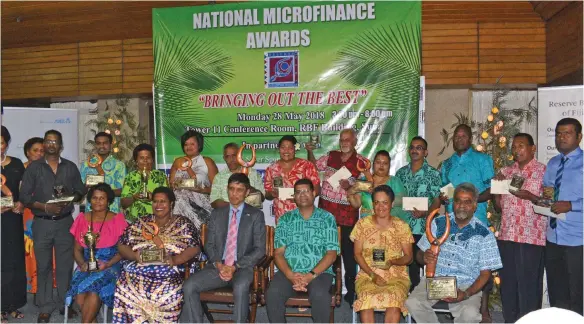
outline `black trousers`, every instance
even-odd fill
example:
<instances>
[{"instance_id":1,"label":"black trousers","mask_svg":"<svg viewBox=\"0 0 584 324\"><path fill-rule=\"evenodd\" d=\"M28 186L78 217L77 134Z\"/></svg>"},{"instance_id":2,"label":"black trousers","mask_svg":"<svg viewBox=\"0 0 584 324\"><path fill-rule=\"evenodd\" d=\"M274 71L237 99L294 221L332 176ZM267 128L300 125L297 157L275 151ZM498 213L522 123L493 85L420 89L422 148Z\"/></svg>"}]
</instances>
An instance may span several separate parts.
<instances>
[{"instance_id":1,"label":"black trousers","mask_svg":"<svg viewBox=\"0 0 584 324\"><path fill-rule=\"evenodd\" d=\"M341 253L344 266L345 274L344 278L345 280L345 286L347 290L346 296L349 296L348 299L353 300L355 295L355 282L357 265L354 256L354 243L350 239L350 235L354 227L352 226L341 226Z\"/></svg>"},{"instance_id":2,"label":"black trousers","mask_svg":"<svg viewBox=\"0 0 584 324\"><path fill-rule=\"evenodd\" d=\"M411 283L410 292L412 292L415 287L420 283L420 275L421 271L423 268L423 266L417 263L416 258L417 251L420 250L417 245L418 241L421 239L422 235L416 234L413 235L414 240L413 251L413 255L414 257L412 263L408 266L408 270Z\"/></svg>"},{"instance_id":3,"label":"black trousers","mask_svg":"<svg viewBox=\"0 0 584 324\"><path fill-rule=\"evenodd\" d=\"M583 316L583 246L566 246L560 245L547 241L545 251L545 264L550 306L571 310Z\"/></svg>"},{"instance_id":4,"label":"black trousers","mask_svg":"<svg viewBox=\"0 0 584 324\"><path fill-rule=\"evenodd\" d=\"M544 247L531 244L508 241L498 241L498 246L503 266L499 271L501 280L501 295L504 319L506 323L513 323L526 314L541 308L541 298L543 290Z\"/></svg>"}]
</instances>

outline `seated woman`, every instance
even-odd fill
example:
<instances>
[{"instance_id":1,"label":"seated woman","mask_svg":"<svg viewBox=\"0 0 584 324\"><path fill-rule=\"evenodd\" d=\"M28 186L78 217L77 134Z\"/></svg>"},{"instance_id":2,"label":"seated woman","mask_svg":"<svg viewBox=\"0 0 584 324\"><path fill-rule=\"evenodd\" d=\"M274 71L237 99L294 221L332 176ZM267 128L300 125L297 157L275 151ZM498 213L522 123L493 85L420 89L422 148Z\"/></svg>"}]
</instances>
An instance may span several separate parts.
<instances>
[{"instance_id":1,"label":"seated woman","mask_svg":"<svg viewBox=\"0 0 584 324\"><path fill-rule=\"evenodd\" d=\"M354 244L354 256L361 269L356 278L356 287L357 299L354 304L354 312L360 312L361 323L374 323L374 309L385 309L385 323L399 323L402 312L407 312L404 303L408 296L410 284L407 268L413 257L412 243L414 242L409 225L398 218L390 214L394 197L392 189L386 185L382 185L373 189L373 214L358 221L350 237Z\"/></svg>"},{"instance_id":2,"label":"seated woman","mask_svg":"<svg viewBox=\"0 0 584 324\"><path fill-rule=\"evenodd\" d=\"M80 213L75 220L70 230L74 238L74 258L78 266L73 275L70 288L66 296L66 301L74 297L81 310L83 323L90 323L94 321L103 301L109 308L113 307L113 299L116 281L120 270L119 262L121 258L118 253L117 244L120 237L128 225L122 213L116 214L108 210L108 206L114 201L115 195L110 186L104 183L100 183L90 188L87 196L92 206L92 210L86 214ZM98 235L95 256L98 261L98 271L88 271L89 249L86 245L84 237L90 229L94 233Z\"/></svg>"},{"instance_id":3,"label":"seated woman","mask_svg":"<svg viewBox=\"0 0 584 324\"><path fill-rule=\"evenodd\" d=\"M129 226L122 236L118 245L120 253L125 260L123 268L118 280L115 294L113 314L113 323L174 322L178 321L183 299L183 293L182 289L183 279L179 266L188 262L192 265L195 257L201 253L200 241L197 230L189 219L172 213L176 199L172 189L165 187L159 187L154 190L152 194L154 214L144 216ZM141 251L155 249L162 245L165 256L163 262L147 263L142 262ZM151 230L158 234L153 236Z\"/></svg>"},{"instance_id":4,"label":"seated woman","mask_svg":"<svg viewBox=\"0 0 584 324\"><path fill-rule=\"evenodd\" d=\"M410 214L403 210L402 205L403 196L405 195L405 188L399 178L390 176L389 173L391 160L388 152L384 150L380 150L376 154L373 161L373 174L371 174L369 170L364 170L365 177L360 180L373 179L373 185L370 192L357 192L355 184L348 191L348 199L352 206L356 208L360 208L360 218L366 217L372 215L373 209L372 197L371 193L374 188L381 185L386 185L390 187L394 193L396 199L392 199L393 205L391 212L391 214L409 223Z\"/></svg>"},{"instance_id":5,"label":"seated woman","mask_svg":"<svg viewBox=\"0 0 584 324\"><path fill-rule=\"evenodd\" d=\"M161 186L168 186L167 178L164 172L153 169L154 158L155 154L154 148L149 144L142 143L136 146L133 152L133 158L137 169L128 173L125 179L121 194L121 200L122 208L126 209L126 220L131 223L137 220L138 217L145 215L152 214L152 191ZM144 181L146 182L147 196L142 195ZM146 179L142 179L145 175Z\"/></svg>"},{"instance_id":6,"label":"seated woman","mask_svg":"<svg viewBox=\"0 0 584 324\"><path fill-rule=\"evenodd\" d=\"M175 191L177 199L174 212L190 219L199 231L202 224L206 223L210 215L212 209L210 199L211 186L215 176L218 172L217 166L211 158L202 156L201 153L203 151L204 139L200 133L193 130L190 130L181 136L182 149L186 156L192 163L192 167L181 170L184 159L176 159L173 164L170 171L170 184ZM179 188L174 184L180 179L195 179L197 187L193 188Z\"/></svg>"}]
</instances>

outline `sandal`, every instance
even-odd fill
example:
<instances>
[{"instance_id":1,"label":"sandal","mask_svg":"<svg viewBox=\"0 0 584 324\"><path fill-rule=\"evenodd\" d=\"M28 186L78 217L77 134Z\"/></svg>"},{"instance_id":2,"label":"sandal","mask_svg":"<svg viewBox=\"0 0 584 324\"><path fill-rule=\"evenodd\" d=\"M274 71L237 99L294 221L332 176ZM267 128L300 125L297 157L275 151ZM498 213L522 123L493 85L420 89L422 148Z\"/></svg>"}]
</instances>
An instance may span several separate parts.
<instances>
[{"instance_id":1,"label":"sandal","mask_svg":"<svg viewBox=\"0 0 584 324\"><path fill-rule=\"evenodd\" d=\"M51 314L49 313L41 313L38 315L37 322L38 323L49 323L50 321Z\"/></svg>"},{"instance_id":2,"label":"sandal","mask_svg":"<svg viewBox=\"0 0 584 324\"><path fill-rule=\"evenodd\" d=\"M15 310L10 312L9 311L10 316L15 319L21 319L25 317L25 315L21 312L19 310Z\"/></svg>"}]
</instances>

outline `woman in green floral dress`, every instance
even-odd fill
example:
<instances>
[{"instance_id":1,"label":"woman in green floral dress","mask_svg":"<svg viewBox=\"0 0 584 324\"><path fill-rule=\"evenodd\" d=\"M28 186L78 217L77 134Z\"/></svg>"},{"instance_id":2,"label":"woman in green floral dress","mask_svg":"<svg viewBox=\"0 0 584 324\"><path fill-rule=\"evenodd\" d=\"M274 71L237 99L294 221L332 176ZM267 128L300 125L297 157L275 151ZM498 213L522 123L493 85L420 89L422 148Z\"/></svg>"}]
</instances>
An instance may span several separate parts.
<instances>
[{"instance_id":1,"label":"woman in green floral dress","mask_svg":"<svg viewBox=\"0 0 584 324\"><path fill-rule=\"evenodd\" d=\"M122 202L122 206L126 211L126 220L130 223L134 222L139 216L149 215L153 213L152 206L152 191L158 187L168 186L167 176L164 172L157 170L153 170L154 156L154 149L151 145L142 143L136 146L133 152L133 159L138 169L131 172L126 176L121 194ZM147 178L147 195L143 196L143 173Z\"/></svg>"}]
</instances>

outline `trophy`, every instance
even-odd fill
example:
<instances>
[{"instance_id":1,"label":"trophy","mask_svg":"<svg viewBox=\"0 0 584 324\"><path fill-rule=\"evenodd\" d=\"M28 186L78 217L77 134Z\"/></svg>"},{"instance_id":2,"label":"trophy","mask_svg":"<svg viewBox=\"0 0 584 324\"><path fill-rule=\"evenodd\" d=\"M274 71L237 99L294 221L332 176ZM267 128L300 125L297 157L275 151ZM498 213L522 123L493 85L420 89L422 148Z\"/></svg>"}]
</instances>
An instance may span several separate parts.
<instances>
[{"instance_id":1,"label":"trophy","mask_svg":"<svg viewBox=\"0 0 584 324\"><path fill-rule=\"evenodd\" d=\"M164 243L163 242L158 235L159 233L159 229L158 225L154 222L144 222L141 218L139 220L143 227L142 232L143 237L148 240L152 240L156 247L148 249L144 249L140 251L140 263L146 264L159 263L164 263L165 261Z\"/></svg>"},{"instance_id":2,"label":"trophy","mask_svg":"<svg viewBox=\"0 0 584 324\"><path fill-rule=\"evenodd\" d=\"M178 188L195 188L197 187L197 183L196 178L184 178L180 179L175 179L175 187ZM179 163L179 165L178 170L185 171L192 167L192 161L188 156L184 156L176 159Z\"/></svg>"},{"instance_id":3,"label":"trophy","mask_svg":"<svg viewBox=\"0 0 584 324\"><path fill-rule=\"evenodd\" d=\"M85 243L89 250L88 271L92 272L93 271L98 271L99 269L97 260L95 255L96 245L99 238L99 233L94 233L92 227L91 222L88 227L88 231L83 237Z\"/></svg>"},{"instance_id":4,"label":"trophy","mask_svg":"<svg viewBox=\"0 0 584 324\"><path fill-rule=\"evenodd\" d=\"M383 247L374 247L372 253L373 267L381 269L388 269L386 255L386 249Z\"/></svg>"},{"instance_id":5,"label":"trophy","mask_svg":"<svg viewBox=\"0 0 584 324\"><path fill-rule=\"evenodd\" d=\"M1 207L10 207L10 208L14 207L13 195L9 188L5 185L6 181L6 177L4 175L0 175L1 179L1 191L4 196L1 197L0 204Z\"/></svg>"},{"instance_id":6,"label":"trophy","mask_svg":"<svg viewBox=\"0 0 584 324\"><path fill-rule=\"evenodd\" d=\"M141 190L140 195L142 199L147 199L148 197L148 190L147 185L148 187L148 182L149 176L145 167L144 166L140 174L141 178Z\"/></svg>"},{"instance_id":7,"label":"trophy","mask_svg":"<svg viewBox=\"0 0 584 324\"><path fill-rule=\"evenodd\" d=\"M357 192L367 192L371 190L373 186L373 177L370 171L371 165L370 159L363 158L359 158L356 166L357 170L365 175L366 181L360 180L356 180L352 188Z\"/></svg>"},{"instance_id":8,"label":"trophy","mask_svg":"<svg viewBox=\"0 0 584 324\"><path fill-rule=\"evenodd\" d=\"M98 175L87 175L86 178L86 185L91 186L96 185L96 184L105 182L105 176L103 173L103 169L102 171L98 171ZM92 168L96 168L102 164L103 160L99 154L93 153L88 157L87 162L88 166Z\"/></svg>"},{"instance_id":9,"label":"trophy","mask_svg":"<svg viewBox=\"0 0 584 324\"><path fill-rule=\"evenodd\" d=\"M244 142L241 147L239 149L237 156L237 161L242 167L241 173L248 175L249 173L249 169L255 165L256 161L256 152L254 147L250 145L252 153L252 156L250 161L245 161L243 158L243 151L247 145Z\"/></svg>"},{"instance_id":10,"label":"trophy","mask_svg":"<svg viewBox=\"0 0 584 324\"><path fill-rule=\"evenodd\" d=\"M443 276L435 277L436 263L426 263L426 282L427 296L429 300L438 300L446 298L457 298L457 284L456 277L452 276ZM431 228L432 221L439 211L439 209L436 209L427 216L426 223L426 236L431 246L430 249L438 256L440 249L440 245L446 241L450 233L450 218L448 214L446 214L446 226L444 234L439 238L435 238L432 233Z\"/></svg>"},{"instance_id":11,"label":"trophy","mask_svg":"<svg viewBox=\"0 0 584 324\"><path fill-rule=\"evenodd\" d=\"M512 191L517 191L521 189L525 181L525 178L518 174L514 175L513 175L512 179L509 185L509 189Z\"/></svg>"}]
</instances>

